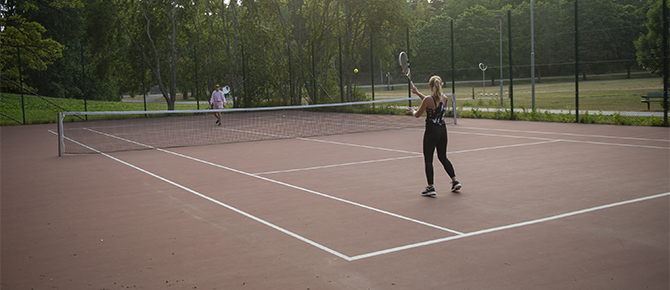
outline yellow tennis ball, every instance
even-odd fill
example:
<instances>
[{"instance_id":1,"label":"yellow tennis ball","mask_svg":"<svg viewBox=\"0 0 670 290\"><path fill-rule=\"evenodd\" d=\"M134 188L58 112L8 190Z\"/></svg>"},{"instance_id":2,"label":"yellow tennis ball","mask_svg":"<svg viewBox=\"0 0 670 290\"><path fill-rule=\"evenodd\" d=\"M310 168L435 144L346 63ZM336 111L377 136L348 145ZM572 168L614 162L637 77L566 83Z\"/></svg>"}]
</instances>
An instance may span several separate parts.
<instances>
[{"instance_id":1,"label":"yellow tennis ball","mask_svg":"<svg viewBox=\"0 0 670 290\"><path fill-rule=\"evenodd\" d=\"M354 73L358 73L358 69L356 67L354 70Z\"/></svg>"}]
</instances>

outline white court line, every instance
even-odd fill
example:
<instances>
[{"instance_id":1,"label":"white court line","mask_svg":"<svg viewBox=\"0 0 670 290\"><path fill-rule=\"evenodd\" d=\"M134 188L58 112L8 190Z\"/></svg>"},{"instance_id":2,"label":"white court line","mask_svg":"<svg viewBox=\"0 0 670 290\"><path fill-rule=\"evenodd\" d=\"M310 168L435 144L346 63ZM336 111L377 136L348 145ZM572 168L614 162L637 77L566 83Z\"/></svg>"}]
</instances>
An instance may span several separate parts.
<instances>
[{"instance_id":1,"label":"white court line","mask_svg":"<svg viewBox=\"0 0 670 290\"><path fill-rule=\"evenodd\" d=\"M558 142L564 142L627 147L657 149L663 149L670 150L670 147L665 147L614 143L560 139L524 136L507 135L484 133L463 132L450 130L449 133L454 133L459 134L509 138L542 140L541 142L517 144L455 151L448 152L448 154L454 154L481 151L497 149L501 149L532 145L537 145ZM355 162L312 167L254 173L260 175L311 170L337 167L398 160L418 157L422 157L422 153L378 147L322 140L307 138L293 138L295 139L349 146L379 150L390 151L412 154L417 154L421 156L412 156ZM592 137L592 135L585 135L565 133L556 133L532 131L510 130L498 129L501 131L506 131L545 134L553 134L573 136ZM636 138L629 137L621 137L621 139L652 141L665 141L667 140ZM610 138L618 138L620 137L594 135L593 137ZM417 129L407 128L403 130L419 130L423 131L423 129ZM479 129L480 128L460 127L459 128Z\"/></svg>"},{"instance_id":2,"label":"white court line","mask_svg":"<svg viewBox=\"0 0 670 290\"><path fill-rule=\"evenodd\" d=\"M275 180L254 174L246 172L214 163L178 153L144 144L105 133L89 129L88 130L96 133L128 142L156 150L162 152L185 158L191 160L223 169L244 175L292 188L338 201L363 208L380 213L408 221L430 227L440 230L456 234L462 234L464 233L447 228L421 221L369 206L355 202L332 196L322 193Z\"/></svg>"},{"instance_id":3,"label":"white court line","mask_svg":"<svg viewBox=\"0 0 670 290\"><path fill-rule=\"evenodd\" d=\"M268 133L240 130L239 129L221 128L221 129L225 130L241 132L245 133L269 136L281 138L292 139L296 139L300 140L318 142L335 144L372 149L379 150L396 152L412 154L417 154L416 152L394 149L387 148L377 147L362 145L348 143L344 143L332 141L328 141L316 139L307 138L299 137L293 137L287 136ZM417 153L420 154L422 153Z\"/></svg>"},{"instance_id":4,"label":"white court line","mask_svg":"<svg viewBox=\"0 0 670 290\"><path fill-rule=\"evenodd\" d=\"M603 135L593 135L570 133L547 132L539 131L530 131L520 130L504 129L500 129L482 128L470 127L458 126L457 128L480 130L502 131L506 132L529 133L535 134L556 135L574 136L581 137L607 138L610 139L620 139L629 140L648 141L670 142L670 140L666 139L655 139L632 137L613 136Z\"/></svg>"},{"instance_id":5,"label":"white court line","mask_svg":"<svg viewBox=\"0 0 670 290\"><path fill-rule=\"evenodd\" d=\"M392 158L373 160L354 162L345 163L311 167L305 168L292 169L284 170L270 171L266 172L254 173L256 175L263 175L280 173L284 173L300 171L316 170L321 169L337 167L364 164L380 162L391 161L421 157L423 155L415 155L411 156L408 156Z\"/></svg>"},{"instance_id":6,"label":"white court line","mask_svg":"<svg viewBox=\"0 0 670 290\"><path fill-rule=\"evenodd\" d=\"M296 234L249 214L212 198L204 195L171 181L109 155L94 149L68 138L71 141L107 157L176 186L241 214L284 233L343 259L347 261L354 261L400 251L473 236L511 229L529 225L541 223L595 211L609 208L663 197L670 196L670 192L609 204L552 216L503 226L486 229L468 233L464 233L456 232L455 236L446 237L398 247L391 248L350 257ZM307 191L316 194L349 203L356 204L342 199L332 197L316 192L269 179L216 164L180 154L146 145L142 144L141 145L161 151L201 162L268 181ZM116 138L123 139L118 137L99 132L102 134ZM136 142L128 140L130 143L141 144ZM363 205L364 208L375 209ZM52 134L58 134L50 130L49 130ZM431 224L421 222L422 224L429 225Z\"/></svg>"},{"instance_id":7,"label":"white court line","mask_svg":"<svg viewBox=\"0 0 670 290\"><path fill-rule=\"evenodd\" d=\"M663 197L670 196L670 192L660 194L604 205L576 211L538 219L497 227L481 230L454 236L417 243L388 249L350 257L349 261L353 261L405 250L433 244L484 234L511 229L529 225L541 223L560 219L586 213L614 207Z\"/></svg>"},{"instance_id":8,"label":"white court line","mask_svg":"<svg viewBox=\"0 0 670 290\"><path fill-rule=\"evenodd\" d=\"M405 159L423 157L423 153L413 152L407 152L415 155L411 156L408 156L375 160L362 161L358 162L353 162L312 167L283 170L255 173L253 174L262 175L293 172L300 171L315 170L329 168L364 164L380 162L393 161ZM540 142L528 143L509 145L490 147L472 149L449 152L447 154L455 154L472 152L508 148L524 146L538 145L562 141L563 140L552 140L548 141L544 141ZM373 149L378 149L378 148L366 146L359 146L355 144L351 144L338 142L331 142L333 143L341 145L361 147L365 147ZM302 140L327 142L325 143L332 143L329 141L325 141L313 139L298 138ZM384 147L379 149L385 149Z\"/></svg>"},{"instance_id":9,"label":"white court line","mask_svg":"<svg viewBox=\"0 0 670 290\"><path fill-rule=\"evenodd\" d=\"M363 145L349 143L345 143L333 141L329 141L316 139L306 138L294 138L301 140L317 142L326 143L332 144L349 146L356 147L371 149L386 151L397 152L401 153L414 154L421 154L423 153L419 153L410 151L394 149L379 147Z\"/></svg>"},{"instance_id":10,"label":"white court line","mask_svg":"<svg viewBox=\"0 0 670 290\"><path fill-rule=\"evenodd\" d=\"M509 145L490 147L462 150L448 152L448 154L455 154L489 150L510 148L524 146L545 144L557 142L565 142L615 146L657 149L670 149L669 147L665 147L627 144L586 141L563 139L556 139L524 136L506 135L484 133L462 132L451 130L450 133L496 137L542 140L541 142L528 143ZM261 175L321 169L337 167L398 160L411 158L422 157L422 153L378 147L331 141L307 138L293 138L300 140L311 141L341 145L372 149L405 153L418 155L420 156L411 156L354 162L311 167L255 173ZM532 133L554 134L547 132L526 131L514 130L505 130L501 129L500 131L508 131ZM649 139L626 137L621 138L624 139L654 141L660 141L657 139ZM581 136L590 136L586 135L563 133L555 133L560 135ZM618 138L610 136L596 136L604 138ZM407 128L403 130L419 130L423 131L423 129L417 129ZM247 132L251 134L256 132Z\"/></svg>"},{"instance_id":11,"label":"white court line","mask_svg":"<svg viewBox=\"0 0 670 290\"><path fill-rule=\"evenodd\" d=\"M578 143L588 144L603 145L613 146L632 147L638 148L661 149L670 150L670 147L666 147L643 145L628 144L618 143L612 143L591 141L587 141L564 139L555 139L536 137L520 136L508 135L504 135L484 133L462 132L453 130L449 132L452 133L470 135L476 135L485 136L500 137L513 138L526 139L549 140L561 141L565 142ZM658 141L658 139L650 139L649 141ZM581 136L586 136L585 134Z\"/></svg>"},{"instance_id":12,"label":"white court line","mask_svg":"<svg viewBox=\"0 0 670 290\"><path fill-rule=\"evenodd\" d=\"M66 137L69 140L83 147L98 153L113 160L149 175L186 191L238 213L253 220L279 231L306 243L343 259L349 261L350 257L299 235L285 229L234 207L222 202L203 194L177 183L131 164L105 153L99 151L93 148ZM145 145L144 146L161 150L157 148ZM138 144L140 143L132 142Z\"/></svg>"},{"instance_id":13,"label":"white court line","mask_svg":"<svg viewBox=\"0 0 670 290\"><path fill-rule=\"evenodd\" d=\"M661 149L670 150L670 147L651 146L645 145L624 144L620 143L611 143L601 142L589 141L585 141L569 140L565 139L561 141L575 143L593 144L598 145L619 146L626 147L643 148L656 149Z\"/></svg>"},{"instance_id":14,"label":"white court line","mask_svg":"<svg viewBox=\"0 0 670 290\"><path fill-rule=\"evenodd\" d=\"M508 145L490 147L462 150L458 151L448 152L448 154L452 154L465 153L472 152L489 150L496 149L501 149L517 147L535 145L539 145L563 141L565 140L558 139L556 140L549 140L538 142L531 143L527 143Z\"/></svg>"}]
</instances>

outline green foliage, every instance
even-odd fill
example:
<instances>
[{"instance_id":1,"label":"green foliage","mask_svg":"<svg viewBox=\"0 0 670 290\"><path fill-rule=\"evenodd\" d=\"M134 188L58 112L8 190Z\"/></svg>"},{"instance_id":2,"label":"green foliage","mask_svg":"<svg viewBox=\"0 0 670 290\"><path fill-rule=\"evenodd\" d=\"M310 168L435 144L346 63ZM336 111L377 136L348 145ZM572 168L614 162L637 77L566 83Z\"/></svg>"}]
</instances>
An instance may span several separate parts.
<instances>
[{"instance_id":1,"label":"green foliage","mask_svg":"<svg viewBox=\"0 0 670 290\"><path fill-rule=\"evenodd\" d=\"M344 102L365 99L356 86L369 82L368 75L357 76L352 72L354 67L367 71L397 72L397 52L407 49L407 29L410 33L412 70L415 81L437 74L445 80L451 79L451 20L454 24L456 80L481 79L482 74L476 65L481 62L488 65L487 78L500 79L500 30L502 24L503 56L508 56L507 10L512 14L513 60L516 78L529 76L530 37L529 0L466 0L458 1L398 0L230 1L200 0L196 1L72 0L16 1L3 7L3 41L1 61L3 76L18 80L18 68L14 49L9 42L20 38L11 27L24 27L25 31L34 31L32 38L50 46L22 55L25 83L47 96L117 101L124 92L135 96L156 86L165 97L168 109L175 105L177 92L197 93L200 100L207 100L215 84L230 85L235 106L257 106L335 102L341 101L340 82L344 83ZM584 74L629 71L638 64L657 57L643 54L651 51L659 37L652 34L660 5L658 0L591 0L579 2L582 68ZM574 74L574 0L540 0L535 2L535 40L537 74L543 76L562 76ZM645 15L648 19L648 34L640 38L636 62L633 42L644 30ZM482 101L471 101L478 106L493 106ZM13 88L6 80L2 88ZM657 70L652 66L644 64L646 69ZM370 42L373 55L370 61Z\"/></svg>"},{"instance_id":2,"label":"green foliage","mask_svg":"<svg viewBox=\"0 0 670 290\"><path fill-rule=\"evenodd\" d=\"M451 78L451 23L453 19L456 80L471 80L483 76L478 68L479 63L487 64L489 68L485 75L500 79L500 45L502 41L502 51L505 63L508 63L509 47L509 36L507 11L511 12L513 49L512 54L516 77L529 77L531 47L530 30L530 1L490 1L467 0L463 1L451 1L443 6L452 9L448 11L435 11L437 15L424 22L417 23L417 36L419 45L414 47L416 52L411 64L422 71L412 69L414 74L425 78L436 73L447 79ZM636 68L634 40L644 31L644 9L638 0L637 7L621 1L601 0L579 1L579 18L581 71L585 74L609 73L615 71L629 71ZM574 74L574 0L553 0L551 1L535 1L534 10L535 54L536 76L557 76ZM500 36L502 24L502 39Z\"/></svg>"},{"instance_id":3,"label":"green foliage","mask_svg":"<svg viewBox=\"0 0 670 290\"><path fill-rule=\"evenodd\" d=\"M73 85L82 81L73 75L72 54L71 41L75 41L79 48L80 35L78 37L80 19L76 13L81 7L81 0L46 0L44 1L6 1L2 8L2 17L0 25L4 28L0 33L0 39L2 43L2 57L0 61L0 68L4 77L1 82L3 89L15 92L19 91L14 83L19 83L19 67L21 69L24 86L31 91L38 91L56 95L66 95L71 96L73 92L80 94L79 89L69 90ZM17 64L20 52L21 65ZM80 68L77 75L81 76Z\"/></svg>"},{"instance_id":4,"label":"green foliage","mask_svg":"<svg viewBox=\"0 0 670 290\"><path fill-rule=\"evenodd\" d=\"M25 114L26 124L57 123L57 113L63 110L72 111L144 111L144 103L115 102L99 101L87 101L85 106L84 100L59 98L45 97L45 99L30 95L24 95ZM21 96L17 94L0 93L0 112L10 118L0 115L0 125L19 125L15 120L22 121L23 117L23 111L21 105ZM166 105L162 103L147 103L147 110L167 110ZM197 109L197 104L177 104L175 107L180 110L193 110ZM201 110L203 108L201 103Z\"/></svg>"},{"instance_id":5,"label":"green foliage","mask_svg":"<svg viewBox=\"0 0 670 290\"><path fill-rule=\"evenodd\" d=\"M45 71L48 65L52 64L58 59L62 57L62 52L65 47L52 39L43 39L41 35L47 31L40 23L28 21L20 15L12 15L0 19L0 24L4 29L0 31L0 56L0 68L3 76L14 82L1 79L0 84L4 90L17 92L19 89L16 84L25 82L30 83L30 79L24 70ZM32 86L28 84L27 88L33 90L37 90ZM20 70L24 78L19 80ZM19 66L19 57L21 61Z\"/></svg>"},{"instance_id":6,"label":"green foliage","mask_svg":"<svg viewBox=\"0 0 670 290\"><path fill-rule=\"evenodd\" d=\"M634 43L637 49L637 60L645 69L657 74L662 74L663 66L663 39L662 35L663 31L662 12L662 0L652 0L650 3L650 8L647 13L647 22L646 26L647 30L646 34L640 35L639 37Z\"/></svg>"}]
</instances>

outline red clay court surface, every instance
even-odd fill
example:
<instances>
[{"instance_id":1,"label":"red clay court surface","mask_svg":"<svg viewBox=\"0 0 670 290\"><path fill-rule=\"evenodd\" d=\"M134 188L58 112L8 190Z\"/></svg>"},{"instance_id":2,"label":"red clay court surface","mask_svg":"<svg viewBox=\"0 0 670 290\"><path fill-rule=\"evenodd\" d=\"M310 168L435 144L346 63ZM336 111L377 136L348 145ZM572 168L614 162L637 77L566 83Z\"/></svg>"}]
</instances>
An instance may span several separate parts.
<instances>
[{"instance_id":1,"label":"red clay court surface","mask_svg":"<svg viewBox=\"0 0 670 290\"><path fill-rule=\"evenodd\" d=\"M661 128L460 119L457 126L449 125L449 157L463 186L461 193L450 193L448 176L435 160L437 198L420 197L425 181L421 150L422 128L317 137L113 153L58 156L56 125L2 127L1 224L1 289L465 289L669 289L670 130Z\"/></svg>"}]
</instances>

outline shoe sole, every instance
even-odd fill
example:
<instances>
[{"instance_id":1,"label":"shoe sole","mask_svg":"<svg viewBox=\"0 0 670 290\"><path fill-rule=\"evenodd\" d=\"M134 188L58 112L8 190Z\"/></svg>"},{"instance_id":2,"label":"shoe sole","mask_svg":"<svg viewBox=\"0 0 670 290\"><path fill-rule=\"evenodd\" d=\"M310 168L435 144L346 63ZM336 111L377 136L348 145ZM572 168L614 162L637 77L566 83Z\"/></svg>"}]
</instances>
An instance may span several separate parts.
<instances>
[{"instance_id":1,"label":"shoe sole","mask_svg":"<svg viewBox=\"0 0 670 290\"><path fill-rule=\"evenodd\" d=\"M427 193L423 193L420 195L425 196L435 196L436 194L436 192L429 192Z\"/></svg>"},{"instance_id":2,"label":"shoe sole","mask_svg":"<svg viewBox=\"0 0 670 290\"><path fill-rule=\"evenodd\" d=\"M455 192L461 189L462 186L459 184L455 186L452 190L452 192Z\"/></svg>"}]
</instances>

